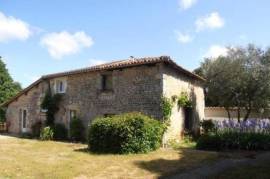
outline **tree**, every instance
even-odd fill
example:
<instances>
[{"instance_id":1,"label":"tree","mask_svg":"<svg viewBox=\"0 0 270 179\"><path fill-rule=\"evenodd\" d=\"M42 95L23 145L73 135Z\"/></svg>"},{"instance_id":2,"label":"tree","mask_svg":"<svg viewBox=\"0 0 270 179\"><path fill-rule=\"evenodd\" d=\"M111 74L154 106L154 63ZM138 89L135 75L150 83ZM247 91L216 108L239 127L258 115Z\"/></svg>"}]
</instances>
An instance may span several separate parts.
<instances>
[{"instance_id":1,"label":"tree","mask_svg":"<svg viewBox=\"0 0 270 179\"><path fill-rule=\"evenodd\" d=\"M0 57L0 104L1 104L9 99L18 93L21 89L21 87L19 83L18 82L14 82L7 69L5 64L2 59L2 57ZM4 120L4 109L0 107L0 120Z\"/></svg>"},{"instance_id":2,"label":"tree","mask_svg":"<svg viewBox=\"0 0 270 179\"><path fill-rule=\"evenodd\" d=\"M228 54L225 56L221 56L215 59L207 58L195 72L200 73L207 80L205 87L207 93L206 97L210 102L216 106L223 106L227 110L229 119L230 119L230 109L233 107L237 109L238 116L238 120L240 120L240 115L241 109L245 108L245 112L244 120L247 120L252 110L264 110L269 108L270 100L270 48L265 51L253 45L249 45L246 47L228 48Z\"/></svg>"}]
</instances>

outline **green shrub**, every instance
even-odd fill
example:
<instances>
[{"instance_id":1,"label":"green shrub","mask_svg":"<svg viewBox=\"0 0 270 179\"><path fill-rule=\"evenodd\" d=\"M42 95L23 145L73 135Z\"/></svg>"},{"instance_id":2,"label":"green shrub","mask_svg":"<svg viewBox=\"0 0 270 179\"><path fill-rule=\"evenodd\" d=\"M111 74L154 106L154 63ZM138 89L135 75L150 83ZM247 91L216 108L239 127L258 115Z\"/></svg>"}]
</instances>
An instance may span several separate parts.
<instances>
[{"instance_id":1,"label":"green shrub","mask_svg":"<svg viewBox=\"0 0 270 179\"><path fill-rule=\"evenodd\" d=\"M196 146L197 149L210 150L220 150L221 148L221 144L222 146L221 141L222 143L220 136L218 135L202 135L198 140Z\"/></svg>"},{"instance_id":2,"label":"green shrub","mask_svg":"<svg viewBox=\"0 0 270 179\"><path fill-rule=\"evenodd\" d=\"M75 117L75 118L72 119L70 125L70 136L71 140L76 141L85 141L85 129L83 124L81 120Z\"/></svg>"},{"instance_id":3,"label":"green shrub","mask_svg":"<svg viewBox=\"0 0 270 179\"><path fill-rule=\"evenodd\" d=\"M214 132L215 130L215 126L214 122L210 119L208 120L204 120L200 122L200 126L202 127L204 135L205 134L206 134L210 132Z\"/></svg>"},{"instance_id":4,"label":"green shrub","mask_svg":"<svg viewBox=\"0 0 270 179\"><path fill-rule=\"evenodd\" d=\"M180 107L190 107L191 108L192 107L192 103L190 99L189 98L188 94L186 92L182 92L178 98L177 103L179 108Z\"/></svg>"},{"instance_id":5,"label":"green shrub","mask_svg":"<svg viewBox=\"0 0 270 179\"><path fill-rule=\"evenodd\" d=\"M52 128L48 126L49 127L46 127L41 130L40 139L43 140L52 140L54 135L54 133Z\"/></svg>"},{"instance_id":6,"label":"green shrub","mask_svg":"<svg viewBox=\"0 0 270 179\"><path fill-rule=\"evenodd\" d=\"M35 138L39 138L40 136L42 126L42 122L40 121L38 121L31 126L32 132L32 136Z\"/></svg>"},{"instance_id":7,"label":"green shrub","mask_svg":"<svg viewBox=\"0 0 270 179\"><path fill-rule=\"evenodd\" d=\"M56 123L54 126L53 130L54 132L54 137L53 135L54 140L66 140L68 136L68 133L66 128L65 125L64 125L60 123Z\"/></svg>"},{"instance_id":8,"label":"green shrub","mask_svg":"<svg viewBox=\"0 0 270 179\"><path fill-rule=\"evenodd\" d=\"M245 150L270 150L270 134L268 133L243 132L227 131L223 131L225 132L220 132L213 134L202 135L197 142L197 146L196 147L197 149L214 150L226 150L230 149Z\"/></svg>"},{"instance_id":9,"label":"green shrub","mask_svg":"<svg viewBox=\"0 0 270 179\"><path fill-rule=\"evenodd\" d=\"M159 148L162 141L162 138L165 128L164 124L154 119L144 115L140 113L124 113L126 114L116 115L112 117L102 118L96 118L93 122L89 127L88 139L88 143L90 150L95 152L110 153L145 153Z\"/></svg>"}]
</instances>

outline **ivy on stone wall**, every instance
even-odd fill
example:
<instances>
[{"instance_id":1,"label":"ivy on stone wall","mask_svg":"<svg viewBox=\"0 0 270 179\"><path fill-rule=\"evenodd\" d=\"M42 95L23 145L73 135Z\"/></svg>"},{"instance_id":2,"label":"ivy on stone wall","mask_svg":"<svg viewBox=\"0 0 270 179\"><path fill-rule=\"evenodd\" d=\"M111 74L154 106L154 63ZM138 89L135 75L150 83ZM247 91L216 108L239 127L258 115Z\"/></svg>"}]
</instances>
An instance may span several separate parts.
<instances>
[{"instance_id":1,"label":"ivy on stone wall","mask_svg":"<svg viewBox=\"0 0 270 179\"><path fill-rule=\"evenodd\" d=\"M162 109L163 117L164 121L168 121L168 120L170 117L172 113L173 104L171 100L170 99L166 97L162 97Z\"/></svg>"},{"instance_id":2,"label":"ivy on stone wall","mask_svg":"<svg viewBox=\"0 0 270 179\"><path fill-rule=\"evenodd\" d=\"M166 123L169 119L172 113L172 109L175 103L177 103L178 107L187 107L191 108L192 106L192 101L190 100L187 92L182 92L179 96L175 95L172 96L171 99L163 96L162 99L162 105L161 103L162 108L163 118Z\"/></svg>"},{"instance_id":3,"label":"ivy on stone wall","mask_svg":"<svg viewBox=\"0 0 270 179\"><path fill-rule=\"evenodd\" d=\"M187 92L182 92L178 97L177 101L178 107L190 107L191 109L192 105L192 101L190 100L188 95Z\"/></svg>"},{"instance_id":4,"label":"ivy on stone wall","mask_svg":"<svg viewBox=\"0 0 270 179\"><path fill-rule=\"evenodd\" d=\"M51 90L48 90L41 104L41 108L47 110L46 113L46 125L49 126L53 126L54 124L54 120L55 120L54 116L57 112L59 109L59 104L62 98L62 95L60 94L56 94L52 95L50 91Z\"/></svg>"}]
</instances>

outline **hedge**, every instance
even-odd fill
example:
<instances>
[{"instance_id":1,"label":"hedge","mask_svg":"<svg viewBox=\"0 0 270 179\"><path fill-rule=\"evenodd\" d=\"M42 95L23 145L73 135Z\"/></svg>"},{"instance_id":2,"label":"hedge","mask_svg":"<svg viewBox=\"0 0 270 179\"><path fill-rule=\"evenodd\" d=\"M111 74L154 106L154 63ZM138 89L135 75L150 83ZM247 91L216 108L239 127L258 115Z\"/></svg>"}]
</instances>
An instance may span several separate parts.
<instances>
[{"instance_id":1,"label":"hedge","mask_svg":"<svg viewBox=\"0 0 270 179\"><path fill-rule=\"evenodd\" d=\"M99 118L95 119L89 127L88 136L88 141L89 149L94 152L109 153L145 153L156 149L160 147L162 141L162 137L165 130L164 124L159 121L147 116L140 113L124 113L126 114L116 115L111 117Z\"/></svg>"},{"instance_id":2,"label":"hedge","mask_svg":"<svg viewBox=\"0 0 270 179\"><path fill-rule=\"evenodd\" d=\"M268 133L243 132L229 131L223 131L225 132L220 132L213 134L202 135L198 140L197 142L196 149L213 150L225 150L229 149L250 150L270 150L270 134Z\"/></svg>"}]
</instances>

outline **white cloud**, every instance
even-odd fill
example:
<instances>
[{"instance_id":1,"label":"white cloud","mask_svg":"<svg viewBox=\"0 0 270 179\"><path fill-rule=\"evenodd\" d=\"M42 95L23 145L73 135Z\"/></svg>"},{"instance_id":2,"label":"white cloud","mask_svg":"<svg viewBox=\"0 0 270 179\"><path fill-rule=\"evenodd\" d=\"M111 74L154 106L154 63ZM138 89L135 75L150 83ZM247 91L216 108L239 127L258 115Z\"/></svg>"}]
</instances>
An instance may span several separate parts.
<instances>
[{"instance_id":1,"label":"white cloud","mask_svg":"<svg viewBox=\"0 0 270 179\"><path fill-rule=\"evenodd\" d=\"M179 0L179 4L180 8L185 10L190 8L198 1L196 0Z\"/></svg>"},{"instance_id":2,"label":"white cloud","mask_svg":"<svg viewBox=\"0 0 270 179\"><path fill-rule=\"evenodd\" d=\"M218 58L220 56L227 56L228 52L228 49L225 47L218 45L214 45L210 46L210 47L203 57L206 58Z\"/></svg>"},{"instance_id":3,"label":"white cloud","mask_svg":"<svg viewBox=\"0 0 270 179\"><path fill-rule=\"evenodd\" d=\"M214 29L221 28L223 27L225 23L224 19L220 16L218 12L212 12L212 13L202 17L198 18L195 23L196 27L197 32L198 31L201 31L207 29Z\"/></svg>"},{"instance_id":4,"label":"white cloud","mask_svg":"<svg viewBox=\"0 0 270 179\"><path fill-rule=\"evenodd\" d=\"M177 39L179 42L184 44L187 43L191 42L193 39L194 38L190 36L190 35L182 33L183 32L175 31L177 38Z\"/></svg>"},{"instance_id":5,"label":"white cloud","mask_svg":"<svg viewBox=\"0 0 270 179\"><path fill-rule=\"evenodd\" d=\"M55 33L50 33L42 37L40 43L47 48L49 53L52 57L56 59L60 59L64 56L74 54L78 52L83 48L90 47L94 44L93 39L84 32L83 31L79 31L73 34L70 33L65 31L61 31L63 32Z\"/></svg>"},{"instance_id":6,"label":"white cloud","mask_svg":"<svg viewBox=\"0 0 270 179\"><path fill-rule=\"evenodd\" d=\"M0 42L6 42L12 40L26 40L31 34L30 25L25 22L21 20L11 16L4 16L6 15L1 12L0 13Z\"/></svg>"},{"instance_id":7,"label":"white cloud","mask_svg":"<svg viewBox=\"0 0 270 179\"><path fill-rule=\"evenodd\" d=\"M100 65L108 62L104 60L92 59L90 59L89 62L90 66Z\"/></svg>"}]
</instances>

